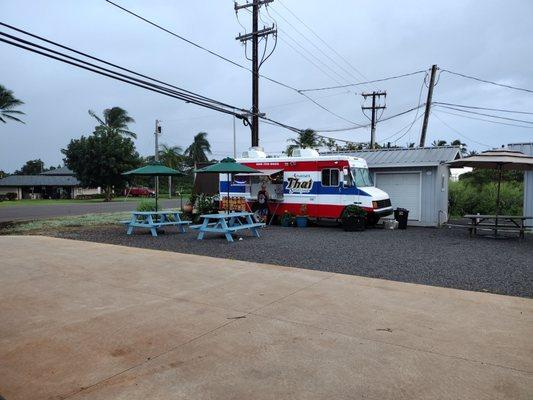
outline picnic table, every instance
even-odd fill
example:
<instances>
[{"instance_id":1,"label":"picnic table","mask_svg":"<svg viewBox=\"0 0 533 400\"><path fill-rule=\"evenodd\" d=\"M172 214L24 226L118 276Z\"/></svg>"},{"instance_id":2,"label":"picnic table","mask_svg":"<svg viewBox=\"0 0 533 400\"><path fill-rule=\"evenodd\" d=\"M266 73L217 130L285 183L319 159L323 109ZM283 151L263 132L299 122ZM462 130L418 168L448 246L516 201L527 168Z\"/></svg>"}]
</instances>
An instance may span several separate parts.
<instances>
[{"instance_id":1,"label":"picnic table","mask_svg":"<svg viewBox=\"0 0 533 400\"><path fill-rule=\"evenodd\" d=\"M203 220L203 224L191 226L192 229L199 229L198 240L202 240L206 232L224 234L226 238L229 242L233 242L233 238L232 234L238 231L247 229L250 230L255 237L260 237L258 229L266 225L263 223L255 223L252 218L253 213L249 212L231 212L229 213L208 214L200 215ZM243 223L242 218L246 221Z\"/></svg>"},{"instance_id":2,"label":"picnic table","mask_svg":"<svg viewBox=\"0 0 533 400\"><path fill-rule=\"evenodd\" d=\"M151 211L145 212L133 211L130 220L120 221L128 227L127 234L131 235L134 228L142 228L149 229L152 235L153 236L157 236L157 228L165 226L176 226L179 233L185 233L185 227L192 222L190 221L183 221L180 217L181 211L166 210L168 211Z\"/></svg>"},{"instance_id":3,"label":"picnic table","mask_svg":"<svg viewBox=\"0 0 533 400\"><path fill-rule=\"evenodd\" d=\"M525 224L526 220L533 219L533 216L520 216L498 215L490 215L468 214L463 217L470 220L468 227L469 228L470 236L477 235L479 230L486 230L493 231L496 237L499 231L506 232L518 232L520 238L524 238L526 228Z\"/></svg>"}]
</instances>

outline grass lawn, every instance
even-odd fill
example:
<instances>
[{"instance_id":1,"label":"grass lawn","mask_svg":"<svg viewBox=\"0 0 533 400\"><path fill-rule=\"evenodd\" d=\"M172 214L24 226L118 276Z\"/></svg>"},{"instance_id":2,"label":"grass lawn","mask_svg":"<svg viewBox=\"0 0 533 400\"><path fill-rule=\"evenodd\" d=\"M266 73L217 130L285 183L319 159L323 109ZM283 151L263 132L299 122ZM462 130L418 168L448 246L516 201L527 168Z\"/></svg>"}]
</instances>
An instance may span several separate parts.
<instances>
[{"instance_id":1,"label":"grass lawn","mask_svg":"<svg viewBox=\"0 0 533 400\"><path fill-rule=\"evenodd\" d=\"M34 200L28 199L21 199L23 200L7 201L0 201L0 208L7 207L27 206L52 205L77 204L86 204L102 202L105 200L103 199L77 200L75 199L38 199ZM140 201L144 198L134 197L117 197L112 200L113 202L128 201ZM168 199L168 194L160 193L159 199L163 200ZM184 201L188 200L190 194L183 194L183 199ZM173 196L172 199L180 199L176 196Z\"/></svg>"}]
</instances>

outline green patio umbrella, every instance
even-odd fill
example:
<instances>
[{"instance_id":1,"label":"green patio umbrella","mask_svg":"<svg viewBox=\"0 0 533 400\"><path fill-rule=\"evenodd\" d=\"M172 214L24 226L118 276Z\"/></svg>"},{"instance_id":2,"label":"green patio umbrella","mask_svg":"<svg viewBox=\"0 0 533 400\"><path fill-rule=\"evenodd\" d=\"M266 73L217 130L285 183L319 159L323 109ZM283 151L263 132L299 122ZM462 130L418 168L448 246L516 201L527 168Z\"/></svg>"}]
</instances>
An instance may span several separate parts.
<instances>
[{"instance_id":1,"label":"green patio umbrella","mask_svg":"<svg viewBox=\"0 0 533 400\"><path fill-rule=\"evenodd\" d=\"M229 206L230 180L230 174L237 173L254 173L261 172L242 164L236 162L234 158L227 157L222 160L218 163L205 167L195 171L197 173L226 173L227 175L228 186L227 187L227 211L229 214Z\"/></svg>"},{"instance_id":2,"label":"green patio umbrella","mask_svg":"<svg viewBox=\"0 0 533 400\"><path fill-rule=\"evenodd\" d=\"M155 177L164 176L170 176L183 175L183 173L174 169L167 167L159 162L152 162L152 163L136 169L124 173L121 175L132 176L151 176ZM158 211L158 190L156 190L156 211Z\"/></svg>"}]
</instances>

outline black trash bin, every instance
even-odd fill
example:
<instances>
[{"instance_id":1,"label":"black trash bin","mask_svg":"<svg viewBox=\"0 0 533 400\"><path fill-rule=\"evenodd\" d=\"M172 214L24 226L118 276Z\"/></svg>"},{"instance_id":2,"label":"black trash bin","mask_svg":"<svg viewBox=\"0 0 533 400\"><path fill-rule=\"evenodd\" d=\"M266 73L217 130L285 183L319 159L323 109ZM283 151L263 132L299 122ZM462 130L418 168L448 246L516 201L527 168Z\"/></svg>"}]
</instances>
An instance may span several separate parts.
<instances>
[{"instance_id":1,"label":"black trash bin","mask_svg":"<svg viewBox=\"0 0 533 400\"><path fill-rule=\"evenodd\" d=\"M394 211L394 219L399 222L398 223L398 229L406 229L407 225L409 210L402 208L396 208Z\"/></svg>"}]
</instances>

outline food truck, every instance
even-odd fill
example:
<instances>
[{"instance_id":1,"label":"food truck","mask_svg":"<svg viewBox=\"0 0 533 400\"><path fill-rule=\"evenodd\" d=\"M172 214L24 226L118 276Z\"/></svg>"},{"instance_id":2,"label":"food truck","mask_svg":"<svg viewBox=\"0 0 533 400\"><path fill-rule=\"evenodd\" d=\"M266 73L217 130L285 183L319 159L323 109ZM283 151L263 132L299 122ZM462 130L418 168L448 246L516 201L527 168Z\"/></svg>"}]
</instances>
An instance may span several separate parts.
<instances>
[{"instance_id":1,"label":"food truck","mask_svg":"<svg viewBox=\"0 0 533 400\"><path fill-rule=\"evenodd\" d=\"M367 223L376 224L380 217L392 214L393 210L388 194L374 186L366 161L362 158L339 155L321 155L314 149L295 149L290 157L269 158L262 150L252 149L242 154L244 156L236 161L257 170L259 172L234 174L229 181L226 174L220 174L220 192L221 206L230 200L230 205L245 204L248 209L255 211L255 205L259 191L264 189L268 194L268 206L269 214L279 216L286 212L296 215L300 214L303 205L309 218L318 219L339 219L346 206L354 204L359 206L367 212ZM227 198L229 185L229 199Z\"/></svg>"}]
</instances>

